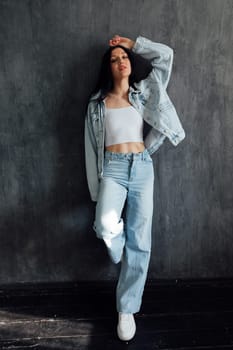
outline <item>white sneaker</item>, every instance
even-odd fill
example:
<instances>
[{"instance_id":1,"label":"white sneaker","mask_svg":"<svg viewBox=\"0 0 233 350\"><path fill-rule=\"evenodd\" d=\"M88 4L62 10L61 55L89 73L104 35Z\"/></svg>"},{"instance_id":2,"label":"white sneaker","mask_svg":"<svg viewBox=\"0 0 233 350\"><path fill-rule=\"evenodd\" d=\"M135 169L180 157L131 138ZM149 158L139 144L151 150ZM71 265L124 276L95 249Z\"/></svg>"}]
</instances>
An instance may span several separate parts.
<instances>
[{"instance_id":1,"label":"white sneaker","mask_svg":"<svg viewBox=\"0 0 233 350\"><path fill-rule=\"evenodd\" d=\"M133 314L121 313L120 311L118 321L117 332L119 339L124 340L122 341L127 341L133 338L135 334L136 330L136 326Z\"/></svg>"}]
</instances>

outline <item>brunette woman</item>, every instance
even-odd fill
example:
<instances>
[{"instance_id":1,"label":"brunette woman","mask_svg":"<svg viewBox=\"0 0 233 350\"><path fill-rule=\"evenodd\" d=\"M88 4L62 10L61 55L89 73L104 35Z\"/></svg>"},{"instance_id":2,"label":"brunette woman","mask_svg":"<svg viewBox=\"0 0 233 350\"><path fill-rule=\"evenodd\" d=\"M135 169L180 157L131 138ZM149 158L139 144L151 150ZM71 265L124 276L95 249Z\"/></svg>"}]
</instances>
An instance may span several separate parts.
<instances>
[{"instance_id":1,"label":"brunette woman","mask_svg":"<svg viewBox=\"0 0 233 350\"><path fill-rule=\"evenodd\" d=\"M87 179L92 200L97 201L94 228L98 237L104 241L111 259L115 263L122 263L116 293L116 307L119 314L117 329L118 336L122 340L130 340L135 334L136 328L134 316L140 309L144 287L147 275L151 251L151 228L152 224L154 171L151 155L158 150L166 137L175 146L184 138L185 134L174 106L166 91L172 68L173 50L164 44L157 43L140 36L134 41L128 38L116 35L109 42L109 47L103 58L100 74L97 86L89 101L86 118L85 131L85 146Z\"/></svg>"}]
</instances>

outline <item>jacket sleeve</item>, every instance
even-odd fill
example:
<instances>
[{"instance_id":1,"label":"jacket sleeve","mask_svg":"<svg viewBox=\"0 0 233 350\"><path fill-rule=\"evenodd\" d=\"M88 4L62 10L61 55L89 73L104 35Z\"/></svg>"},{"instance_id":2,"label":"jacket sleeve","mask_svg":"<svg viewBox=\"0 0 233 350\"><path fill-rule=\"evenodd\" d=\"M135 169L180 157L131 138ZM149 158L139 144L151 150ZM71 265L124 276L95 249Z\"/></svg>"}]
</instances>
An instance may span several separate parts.
<instances>
[{"instance_id":1,"label":"jacket sleeve","mask_svg":"<svg viewBox=\"0 0 233 350\"><path fill-rule=\"evenodd\" d=\"M155 80L163 84L163 85L166 90L170 77L172 68L173 58L173 49L164 44L153 42L150 40L141 36L138 36L132 50L145 58L150 60L153 67L152 73L150 73Z\"/></svg>"},{"instance_id":2,"label":"jacket sleeve","mask_svg":"<svg viewBox=\"0 0 233 350\"><path fill-rule=\"evenodd\" d=\"M97 157L97 147L96 142L93 131L92 126L90 113L88 108L86 117L85 122L85 157L86 173L88 186L91 198L93 201L97 201L98 192L99 184L98 176Z\"/></svg>"}]
</instances>

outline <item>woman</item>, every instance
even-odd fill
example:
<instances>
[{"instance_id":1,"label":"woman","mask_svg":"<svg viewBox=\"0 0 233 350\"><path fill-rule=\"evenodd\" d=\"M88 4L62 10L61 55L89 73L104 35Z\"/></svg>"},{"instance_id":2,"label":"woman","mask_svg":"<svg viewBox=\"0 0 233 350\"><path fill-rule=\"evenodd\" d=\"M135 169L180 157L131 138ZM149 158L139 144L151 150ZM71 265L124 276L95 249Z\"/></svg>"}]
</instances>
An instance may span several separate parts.
<instances>
[{"instance_id":1,"label":"woman","mask_svg":"<svg viewBox=\"0 0 233 350\"><path fill-rule=\"evenodd\" d=\"M134 41L130 39L116 35L109 41L109 48L104 56L97 88L91 97L88 106L85 124L85 146L87 179L92 200L97 201L94 228L98 237L104 240L111 259L115 263L121 262L121 269L116 292L116 304L119 315L117 329L118 337L122 340L129 340L134 337L136 329L134 314L139 311L148 269L151 249L151 230L153 206L153 188L154 176L151 156L161 145L166 137L171 141L173 145L177 145L185 136L184 132L174 107L166 92L167 85L170 77L173 58L173 50L166 45L153 42L140 36ZM145 126L151 129L144 136Z\"/></svg>"}]
</instances>

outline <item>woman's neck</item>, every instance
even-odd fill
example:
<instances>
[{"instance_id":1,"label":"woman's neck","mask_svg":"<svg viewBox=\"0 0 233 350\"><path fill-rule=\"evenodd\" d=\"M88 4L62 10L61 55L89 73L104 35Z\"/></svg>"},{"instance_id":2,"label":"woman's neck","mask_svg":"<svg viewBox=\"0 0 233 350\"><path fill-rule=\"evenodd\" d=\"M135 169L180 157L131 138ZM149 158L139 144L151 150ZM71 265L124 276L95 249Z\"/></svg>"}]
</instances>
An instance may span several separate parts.
<instances>
[{"instance_id":1,"label":"woman's neck","mask_svg":"<svg viewBox=\"0 0 233 350\"><path fill-rule=\"evenodd\" d=\"M119 97L124 97L128 96L129 86L128 80L122 80L114 83L114 86L111 92L111 94Z\"/></svg>"}]
</instances>

